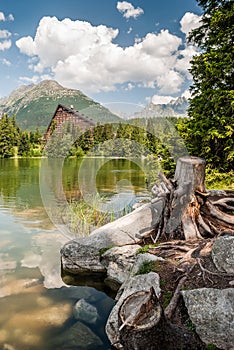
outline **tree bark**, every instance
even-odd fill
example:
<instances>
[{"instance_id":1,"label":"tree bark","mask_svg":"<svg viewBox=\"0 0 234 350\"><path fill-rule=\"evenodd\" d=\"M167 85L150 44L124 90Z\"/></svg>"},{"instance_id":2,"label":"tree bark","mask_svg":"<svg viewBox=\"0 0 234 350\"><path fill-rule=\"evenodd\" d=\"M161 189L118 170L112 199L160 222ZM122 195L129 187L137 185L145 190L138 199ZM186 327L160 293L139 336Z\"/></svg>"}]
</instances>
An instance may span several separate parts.
<instances>
[{"instance_id":1,"label":"tree bark","mask_svg":"<svg viewBox=\"0 0 234 350\"><path fill-rule=\"evenodd\" d=\"M120 342L124 349L125 350L189 350L201 350L205 349L204 345L200 340L195 333L184 328L182 328L170 323L165 316L162 308L152 287L150 291L142 291L134 293L125 299L119 310Z\"/></svg>"},{"instance_id":2,"label":"tree bark","mask_svg":"<svg viewBox=\"0 0 234 350\"><path fill-rule=\"evenodd\" d=\"M223 198L213 198L210 192L206 190L205 183L205 169L206 163L204 159L197 157L186 157L178 158L174 179L169 181L163 174L159 174L159 178L163 181L158 185L153 186L152 192L156 198L165 198L165 205L163 211L162 218L158 226L155 231L155 237L152 238L154 242L160 239L166 240L181 239L189 240L199 239L216 236L226 230L234 231L234 197L227 195L224 191Z\"/></svg>"}]
</instances>

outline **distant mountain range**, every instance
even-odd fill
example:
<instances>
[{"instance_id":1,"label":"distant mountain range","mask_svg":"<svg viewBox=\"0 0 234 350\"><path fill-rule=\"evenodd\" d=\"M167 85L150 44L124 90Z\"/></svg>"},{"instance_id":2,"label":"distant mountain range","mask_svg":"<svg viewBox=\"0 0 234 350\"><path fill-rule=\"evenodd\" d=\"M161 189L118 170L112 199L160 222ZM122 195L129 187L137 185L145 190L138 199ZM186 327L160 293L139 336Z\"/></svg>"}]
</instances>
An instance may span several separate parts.
<instances>
[{"instance_id":1,"label":"distant mountain range","mask_svg":"<svg viewBox=\"0 0 234 350\"><path fill-rule=\"evenodd\" d=\"M41 131L45 131L51 120L58 104L62 104L68 107L72 106L75 110L82 111L83 114L91 118L96 122L104 123L107 122L118 122L120 118L101 105L85 95L79 90L64 88L55 81L51 80L45 80L36 85L23 85L16 89L8 96L0 99L0 116L4 113L11 115L15 115L18 124L22 129L33 130L38 126Z\"/></svg>"},{"instance_id":2,"label":"distant mountain range","mask_svg":"<svg viewBox=\"0 0 234 350\"><path fill-rule=\"evenodd\" d=\"M78 90L65 88L53 80L44 80L38 84L24 85L19 87L6 97L0 99L0 118L3 112L9 115L15 115L18 124L22 129L31 130L35 130L37 126L43 132L46 130L53 116L58 104L61 104L75 109L90 118L95 122L99 122L102 124L108 122L117 122L121 120L119 113L115 114L108 109L93 100ZM157 104L149 103L143 110L131 114L131 118L148 118L174 116L175 117L185 117L188 106L188 102L185 97L181 97L166 104ZM126 119L130 118L125 115L121 118Z\"/></svg>"},{"instance_id":3,"label":"distant mountain range","mask_svg":"<svg viewBox=\"0 0 234 350\"><path fill-rule=\"evenodd\" d=\"M174 100L173 100L166 104L153 104L152 102L148 104L145 108L138 112L134 113L133 119L134 118L144 118L165 117L186 117L187 115L188 101L185 97L180 97Z\"/></svg>"}]
</instances>

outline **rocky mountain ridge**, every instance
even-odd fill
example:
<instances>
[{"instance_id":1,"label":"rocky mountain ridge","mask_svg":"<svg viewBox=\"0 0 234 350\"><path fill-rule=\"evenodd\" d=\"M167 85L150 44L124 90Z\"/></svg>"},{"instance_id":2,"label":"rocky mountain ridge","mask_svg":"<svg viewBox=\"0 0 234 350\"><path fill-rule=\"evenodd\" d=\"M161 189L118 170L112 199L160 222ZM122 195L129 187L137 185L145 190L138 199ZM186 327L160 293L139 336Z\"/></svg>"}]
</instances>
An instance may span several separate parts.
<instances>
[{"instance_id":1,"label":"rocky mountain ridge","mask_svg":"<svg viewBox=\"0 0 234 350\"><path fill-rule=\"evenodd\" d=\"M9 115L15 115L17 122L22 129L34 130L38 126L43 132L47 127L53 115L58 104L63 104L68 107L72 105L77 110L82 111L82 113L90 117L96 122L101 122L101 123L118 121L120 119L107 109L84 94L80 90L65 88L63 87L55 81L51 80L44 80L38 84L24 85L21 86L16 89L6 97L0 99L0 115L5 112Z\"/></svg>"},{"instance_id":2,"label":"rocky mountain ridge","mask_svg":"<svg viewBox=\"0 0 234 350\"><path fill-rule=\"evenodd\" d=\"M173 100L166 104L155 104L151 102L142 110L141 111L134 114L134 118L144 118L165 117L186 117L187 115L188 101L185 97L178 97L177 99Z\"/></svg>"}]
</instances>

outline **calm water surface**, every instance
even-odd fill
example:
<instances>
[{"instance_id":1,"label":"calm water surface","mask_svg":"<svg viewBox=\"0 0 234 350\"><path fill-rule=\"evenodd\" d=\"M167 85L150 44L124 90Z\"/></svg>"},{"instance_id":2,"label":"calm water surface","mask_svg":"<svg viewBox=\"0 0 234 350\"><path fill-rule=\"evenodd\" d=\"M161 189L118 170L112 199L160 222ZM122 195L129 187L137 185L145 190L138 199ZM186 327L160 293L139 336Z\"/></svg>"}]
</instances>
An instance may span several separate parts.
<instances>
[{"instance_id":1,"label":"calm water surface","mask_svg":"<svg viewBox=\"0 0 234 350\"><path fill-rule=\"evenodd\" d=\"M62 225L60 221L53 218L54 212L50 210L51 202L57 210L61 203L68 203L79 199L81 195L89 201L92 195L105 196L107 209L111 206L118 215L123 201L126 206L135 201L136 197L146 196L147 192L145 188L145 176L138 163L122 160L88 159L84 162L72 159L66 160L63 165L58 159L52 161L36 159L0 159L0 349L23 350L82 349L87 350L110 349L104 330L104 326L109 313L113 305L113 300L103 292L90 287L67 286L61 278L60 261L60 248L68 240L74 238L73 233L66 229L66 223ZM84 299L97 308L99 317L96 322L90 324L80 321L78 328L78 332L71 334L71 329L78 325L73 316L73 306L79 299ZM74 345L74 335L80 345ZM100 346L94 345L97 338Z\"/></svg>"}]
</instances>

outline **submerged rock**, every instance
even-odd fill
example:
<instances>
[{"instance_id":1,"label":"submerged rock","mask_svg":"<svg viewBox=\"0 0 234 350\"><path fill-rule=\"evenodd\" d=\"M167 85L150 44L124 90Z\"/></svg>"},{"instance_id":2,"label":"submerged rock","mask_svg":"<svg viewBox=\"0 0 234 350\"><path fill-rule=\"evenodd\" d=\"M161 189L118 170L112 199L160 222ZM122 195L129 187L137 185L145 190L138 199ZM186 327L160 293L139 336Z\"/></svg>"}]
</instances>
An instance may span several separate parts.
<instances>
[{"instance_id":1,"label":"submerged rock","mask_svg":"<svg viewBox=\"0 0 234 350\"><path fill-rule=\"evenodd\" d=\"M52 346L57 350L91 350L95 349L100 350L102 349L103 343L100 338L93 333L89 328L82 323L78 321L70 328L64 332L58 337L55 339L51 345Z\"/></svg>"},{"instance_id":2,"label":"submerged rock","mask_svg":"<svg viewBox=\"0 0 234 350\"><path fill-rule=\"evenodd\" d=\"M75 319L86 322L87 323L92 324L96 323L96 322L98 318L98 313L96 307L88 303L83 299L80 299L75 305L73 309L73 315Z\"/></svg>"},{"instance_id":3,"label":"submerged rock","mask_svg":"<svg viewBox=\"0 0 234 350\"><path fill-rule=\"evenodd\" d=\"M201 288L201 289L182 291L182 294L191 320L196 328L196 332L204 343L209 344L213 344L224 350L233 350L234 346L233 342L234 336L234 289L230 288L221 290L210 288Z\"/></svg>"}]
</instances>

